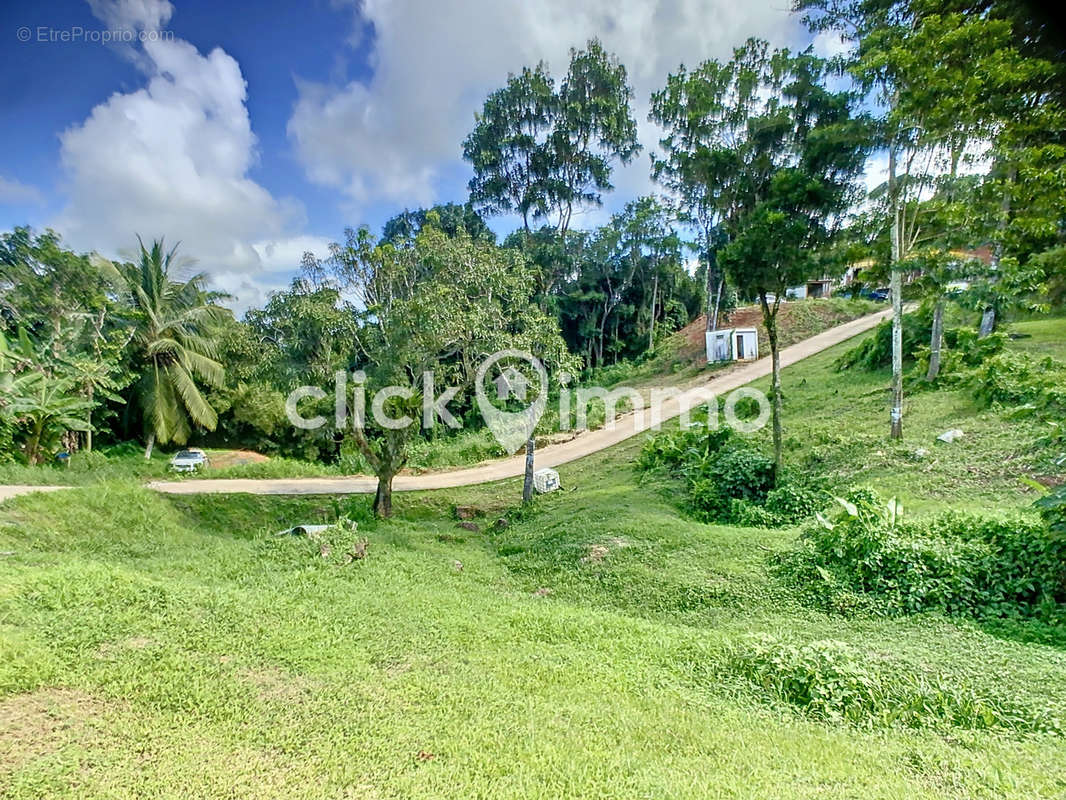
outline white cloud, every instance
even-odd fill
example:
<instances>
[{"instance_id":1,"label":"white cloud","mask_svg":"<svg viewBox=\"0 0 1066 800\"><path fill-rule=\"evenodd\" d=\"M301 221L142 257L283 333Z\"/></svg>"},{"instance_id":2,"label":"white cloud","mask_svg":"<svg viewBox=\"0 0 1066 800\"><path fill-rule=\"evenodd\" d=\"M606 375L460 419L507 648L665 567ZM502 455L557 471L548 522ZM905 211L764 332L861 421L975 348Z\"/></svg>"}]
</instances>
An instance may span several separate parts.
<instances>
[{"instance_id":1,"label":"white cloud","mask_svg":"<svg viewBox=\"0 0 1066 800\"><path fill-rule=\"evenodd\" d=\"M245 105L247 88L238 63L219 48L203 56L188 41L148 41L142 50L149 81L142 90L115 94L94 108L86 120L61 135L61 159L70 199L56 226L74 246L114 254L135 244L135 233L147 239L164 236L171 242L182 241L181 252L195 258L199 268L209 272L221 288L255 284L255 275L269 269L296 268L304 238L292 236L304 224L302 207L293 200L278 200L247 175L257 158L256 141ZM166 19L157 13L149 19Z\"/></svg>"},{"instance_id":2,"label":"white cloud","mask_svg":"<svg viewBox=\"0 0 1066 800\"><path fill-rule=\"evenodd\" d=\"M710 57L729 57L732 48L755 34L782 45L799 23L778 0L594 0L527 0L518 3L495 0L442 0L432 4L416 0L364 0L359 13L374 26L373 75L367 83L354 81L342 86L302 81L287 132L308 175L316 183L341 189L359 205L383 201L407 205L437 200L442 171L460 162L461 143L487 93L503 83L507 74L545 59L557 77L565 71L569 50L596 36L626 64L636 96L635 111L646 152L614 176L619 196L649 190L647 150L657 143L656 129L646 121L650 95L681 62L693 64Z\"/></svg>"},{"instance_id":3,"label":"white cloud","mask_svg":"<svg viewBox=\"0 0 1066 800\"><path fill-rule=\"evenodd\" d=\"M115 31L119 30L137 33L143 31L159 31L170 21L174 8L168 0L87 0L93 15L109 26L109 30Z\"/></svg>"},{"instance_id":4,"label":"white cloud","mask_svg":"<svg viewBox=\"0 0 1066 800\"><path fill-rule=\"evenodd\" d=\"M286 238L256 242L252 245L256 252L264 269L270 271L292 270L300 265L304 253L312 252L319 258L328 257L330 238L307 235L300 235Z\"/></svg>"},{"instance_id":5,"label":"white cloud","mask_svg":"<svg viewBox=\"0 0 1066 800\"><path fill-rule=\"evenodd\" d=\"M23 183L14 179L8 179L0 174L0 204L9 205L40 205L44 203L44 195L37 187Z\"/></svg>"},{"instance_id":6,"label":"white cloud","mask_svg":"<svg viewBox=\"0 0 1066 800\"><path fill-rule=\"evenodd\" d=\"M829 30L817 32L812 43L816 54L824 58L831 58L848 53L854 48L854 43L843 39L839 31Z\"/></svg>"}]
</instances>

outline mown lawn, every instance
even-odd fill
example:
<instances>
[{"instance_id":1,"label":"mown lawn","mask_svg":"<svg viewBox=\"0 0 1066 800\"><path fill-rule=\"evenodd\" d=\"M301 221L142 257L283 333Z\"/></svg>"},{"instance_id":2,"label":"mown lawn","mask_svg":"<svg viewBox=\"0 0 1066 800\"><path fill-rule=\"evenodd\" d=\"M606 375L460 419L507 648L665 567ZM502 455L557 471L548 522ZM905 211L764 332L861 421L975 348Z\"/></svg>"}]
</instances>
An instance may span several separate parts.
<instances>
[{"instance_id":1,"label":"mown lawn","mask_svg":"<svg viewBox=\"0 0 1066 800\"><path fill-rule=\"evenodd\" d=\"M58 494L23 497L0 506L0 784L2 797L164 797L333 798L428 797L1049 798L1066 796L1066 741L1060 734L936 725L914 729L892 724L855 724L811 718L737 672L730 654L757 634L793 646L830 639L844 642L869 661L936 681L948 693L1066 716L1066 636L1033 623L990 626L932 616L892 619L830 617L801 606L766 569L774 552L789 546L797 531L726 528L695 523L680 514L670 481L642 481L631 467L639 439L561 469L565 491L540 498L532 515L514 512L518 481L396 498L399 517L384 524L369 520L366 498L161 497L123 481ZM885 375L838 374L830 366L839 349L787 370L789 459L794 468L825 470L828 489L863 482L897 494L918 514L947 506L988 511L1028 506L1033 496L1015 476L1047 470L1046 455L1032 450L1037 428L976 409L963 392L912 396L904 444L888 445ZM316 545L273 533L296 522L332 520L339 512L357 518L370 545L368 558L342 567L320 557ZM480 508L478 533L460 529L451 514L456 503ZM931 441L946 427L962 427L967 437L951 446ZM1029 348L1064 335L1061 323L1024 341ZM923 460L909 455L920 445L934 454Z\"/></svg>"}]
</instances>

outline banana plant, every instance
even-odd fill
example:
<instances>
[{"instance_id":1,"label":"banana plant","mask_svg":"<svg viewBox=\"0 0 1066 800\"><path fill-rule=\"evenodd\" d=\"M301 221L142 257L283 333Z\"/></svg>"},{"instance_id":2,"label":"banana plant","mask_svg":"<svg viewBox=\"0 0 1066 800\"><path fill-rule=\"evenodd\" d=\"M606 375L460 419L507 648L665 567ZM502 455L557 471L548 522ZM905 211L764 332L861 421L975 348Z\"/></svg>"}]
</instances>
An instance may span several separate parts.
<instances>
[{"instance_id":1,"label":"banana plant","mask_svg":"<svg viewBox=\"0 0 1066 800\"><path fill-rule=\"evenodd\" d=\"M69 378L52 376L40 371L33 370L19 374L12 379L4 411L27 431L24 452L28 462L35 465L42 462L44 453L56 446L66 431L86 431L89 425L86 415L92 405L87 399L79 396L73 380Z\"/></svg>"}]
</instances>

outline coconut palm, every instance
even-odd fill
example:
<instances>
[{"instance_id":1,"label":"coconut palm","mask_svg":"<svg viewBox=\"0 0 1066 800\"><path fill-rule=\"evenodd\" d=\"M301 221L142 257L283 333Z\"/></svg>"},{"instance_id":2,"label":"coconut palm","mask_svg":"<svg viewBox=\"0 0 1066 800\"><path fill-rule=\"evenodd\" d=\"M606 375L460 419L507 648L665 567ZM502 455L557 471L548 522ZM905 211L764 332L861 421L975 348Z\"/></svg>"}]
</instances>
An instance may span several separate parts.
<instances>
[{"instance_id":1,"label":"coconut palm","mask_svg":"<svg viewBox=\"0 0 1066 800\"><path fill-rule=\"evenodd\" d=\"M195 425L214 430L218 416L204 396L198 381L214 386L221 385L225 370L217 359L217 351L211 336L212 329L225 313L204 290L206 273L198 273L186 278L180 277L188 262L177 259L177 246L166 251L162 240L153 241L149 250L138 236L140 251L138 264L114 264L133 313L133 333L131 342L141 377L135 388L143 411L147 437L145 457L149 459L155 442L185 444Z\"/></svg>"}]
</instances>

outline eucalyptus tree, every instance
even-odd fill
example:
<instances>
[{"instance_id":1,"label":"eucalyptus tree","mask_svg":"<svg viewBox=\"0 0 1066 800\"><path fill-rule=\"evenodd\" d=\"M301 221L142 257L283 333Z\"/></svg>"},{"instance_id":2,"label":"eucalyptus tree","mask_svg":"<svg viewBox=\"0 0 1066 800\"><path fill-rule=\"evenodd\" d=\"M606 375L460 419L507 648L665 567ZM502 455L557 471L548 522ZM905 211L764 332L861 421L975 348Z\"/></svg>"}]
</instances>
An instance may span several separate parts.
<instances>
[{"instance_id":1,"label":"eucalyptus tree","mask_svg":"<svg viewBox=\"0 0 1066 800\"><path fill-rule=\"evenodd\" d=\"M614 162L627 163L641 150L631 109L632 94L625 67L594 38L581 50L571 50L568 71L557 85L544 62L509 77L505 86L489 95L475 122L475 127L463 142L463 155L475 170L469 186L472 203L485 214L515 213L522 217L525 236L532 234L531 222L549 218L564 245L576 209L601 205L603 193L612 190L611 178ZM541 292L550 294L559 276L547 275Z\"/></svg>"},{"instance_id":2,"label":"eucalyptus tree","mask_svg":"<svg viewBox=\"0 0 1066 800\"><path fill-rule=\"evenodd\" d=\"M1030 98L1024 87L1029 69L1011 39L1011 22L981 9L960 10L961 3L914 0L798 0L795 5L813 30L837 32L853 45L842 63L879 113L879 145L887 157L887 177L879 206L890 238L893 311L893 395L890 416L890 436L900 439L903 429L902 272L919 244L925 200L956 176L960 159L971 157L975 148L992 142L993 158L1006 130L1003 98ZM1001 192L999 212L984 216L1000 219L992 225L994 238L1000 238L1010 205L1009 194ZM1006 184L1014 184L1017 172L1006 166Z\"/></svg>"},{"instance_id":3,"label":"eucalyptus tree","mask_svg":"<svg viewBox=\"0 0 1066 800\"><path fill-rule=\"evenodd\" d=\"M639 310L635 316L639 319L647 312L648 352L654 347L655 326L660 310L660 281L667 282L669 267L680 268L682 242L674 225L675 213L669 205L651 195L626 203L622 211L612 217L611 225L620 231L619 246L628 265L628 282L639 284L641 291Z\"/></svg>"},{"instance_id":4,"label":"eucalyptus tree","mask_svg":"<svg viewBox=\"0 0 1066 800\"><path fill-rule=\"evenodd\" d=\"M526 67L517 75L509 75L506 85L490 94L476 117L475 127L463 142L463 156L473 166L474 174L469 184L471 202L483 213L490 215L514 213L522 217L525 232L530 232L530 221L548 215L547 181L552 160L550 139L557 101L555 86L546 64L542 62L533 68Z\"/></svg>"},{"instance_id":5,"label":"eucalyptus tree","mask_svg":"<svg viewBox=\"0 0 1066 800\"><path fill-rule=\"evenodd\" d=\"M777 316L786 289L822 271L817 252L831 241L856 193L855 182L865 162L869 133L866 121L854 113L855 98L850 92L827 89L829 65L808 51L796 55L786 50L771 50L766 42L752 39L736 50L729 62L708 61L686 78L686 96L698 97L699 137L696 149L703 164L726 165L727 189L720 189L716 200L728 239L718 259L740 292L758 297L771 349L774 462L780 469L782 457L782 402Z\"/></svg>"},{"instance_id":6,"label":"eucalyptus tree","mask_svg":"<svg viewBox=\"0 0 1066 800\"><path fill-rule=\"evenodd\" d=\"M456 236L460 230L465 231L471 238L488 242L495 242L497 236L486 224L482 216L473 207L470 201L462 205L452 202L434 205L431 209L419 208L412 210L406 209L387 220L382 229L382 242L413 241L425 224L430 213L436 214L439 221L438 229L451 236Z\"/></svg>"},{"instance_id":7,"label":"eucalyptus tree","mask_svg":"<svg viewBox=\"0 0 1066 800\"><path fill-rule=\"evenodd\" d=\"M697 249L704 264L706 328L709 332L717 329L725 277L717 262L717 252L724 243L724 228L739 212L737 180L741 156L737 149L730 149L720 136L723 108L730 103L740 111L752 98L741 95L745 87L730 82L731 77L717 61L709 60L690 70L683 65L667 78L665 87L652 95L650 118L664 129L665 134L660 141L661 154L652 153L652 177L667 188L680 205L681 219L693 225L697 232Z\"/></svg>"}]
</instances>

